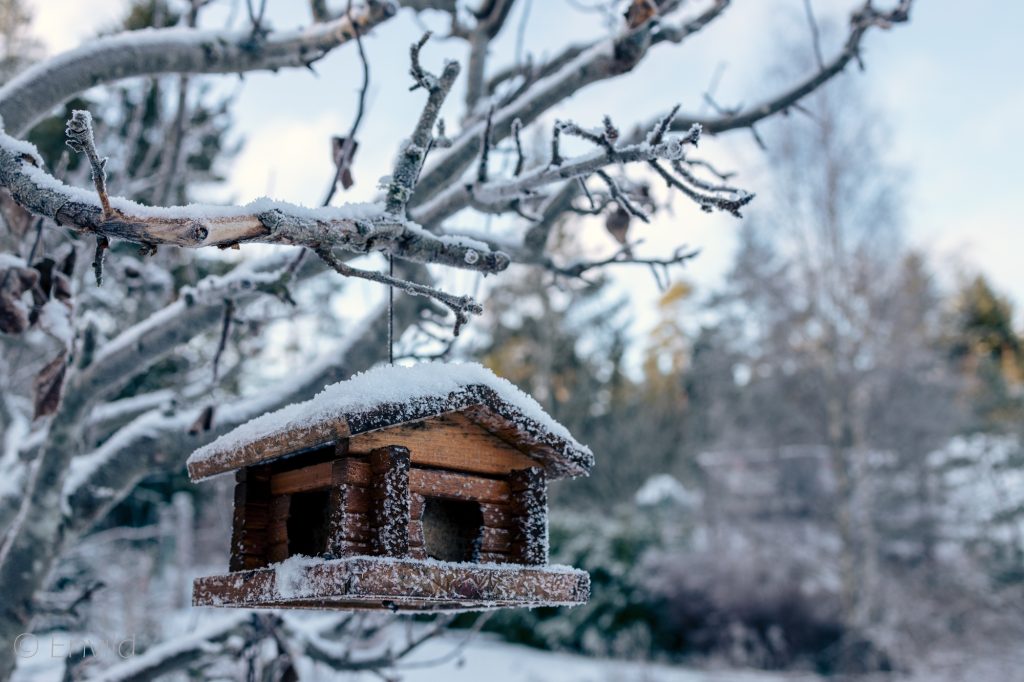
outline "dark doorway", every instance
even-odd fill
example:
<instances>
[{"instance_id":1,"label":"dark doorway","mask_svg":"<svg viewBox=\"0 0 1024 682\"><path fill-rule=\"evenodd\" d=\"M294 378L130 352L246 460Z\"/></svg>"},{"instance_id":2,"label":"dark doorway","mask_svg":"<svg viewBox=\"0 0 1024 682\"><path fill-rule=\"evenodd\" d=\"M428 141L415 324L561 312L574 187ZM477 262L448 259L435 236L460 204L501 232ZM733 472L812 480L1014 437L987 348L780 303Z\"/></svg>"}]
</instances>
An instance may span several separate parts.
<instances>
[{"instance_id":1,"label":"dark doorway","mask_svg":"<svg viewBox=\"0 0 1024 682\"><path fill-rule=\"evenodd\" d=\"M429 557L440 560L458 562L479 561L483 527L483 519L480 504L473 502L428 497L425 501L422 517L422 523L425 551Z\"/></svg>"},{"instance_id":2,"label":"dark doorway","mask_svg":"<svg viewBox=\"0 0 1024 682\"><path fill-rule=\"evenodd\" d=\"M329 501L329 492L325 490L296 493L291 496L287 526L289 555L321 556L326 552L327 529L327 512Z\"/></svg>"}]
</instances>

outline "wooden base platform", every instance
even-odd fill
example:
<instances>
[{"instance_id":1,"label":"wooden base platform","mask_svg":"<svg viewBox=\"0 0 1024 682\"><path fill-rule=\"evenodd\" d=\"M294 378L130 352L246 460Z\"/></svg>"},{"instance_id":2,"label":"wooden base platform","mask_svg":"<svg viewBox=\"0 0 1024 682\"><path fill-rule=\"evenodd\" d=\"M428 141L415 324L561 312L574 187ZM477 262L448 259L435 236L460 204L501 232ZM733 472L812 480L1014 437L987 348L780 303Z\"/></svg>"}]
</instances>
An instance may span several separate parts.
<instances>
[{"instance_id":1,"label":"wooden base platform","mask_svg":"<svg viewBox=\"0 0 1024 682\"><path fill-rule=\"evenodd\" d=\"M318 558L296 557L269 567L199 578L194 582L193 605L200 606L258 608L293 608L351 610L387 610L409 612L450 611L455 610L474 611L513 607L574 606L586 603L589 597L590 581L587 572L566 567L526 566L511 564L477 564L361 556L327 560Z\"/></svg>"}]
</instances>

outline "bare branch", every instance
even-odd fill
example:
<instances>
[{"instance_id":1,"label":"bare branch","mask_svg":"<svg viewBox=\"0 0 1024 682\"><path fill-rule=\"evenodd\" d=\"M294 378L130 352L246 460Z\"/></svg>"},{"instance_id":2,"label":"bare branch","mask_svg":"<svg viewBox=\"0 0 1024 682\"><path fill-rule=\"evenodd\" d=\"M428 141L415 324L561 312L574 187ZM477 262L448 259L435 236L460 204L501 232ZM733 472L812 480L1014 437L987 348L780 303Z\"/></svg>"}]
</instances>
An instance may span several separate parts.
<instances>
[{"instance_id":1,"label":"bare branch","mask_svg":"<svg viewBox=\"0 0 1024 682\"><path fill-rule=\"evenodd\" d=\"M221 332L212 363L212 384L216 385L219 375L220 361L228 343L235 307L233 299L226 299L224 305L224 309Z\"/></svg>"},{"instance_id":2,"label":"bare branch","mask_svg":"<svg viewBox=\"0 0 1024 682\"><path fill-rule=\"evenodd\" d=\"M835 57L812 75L794 86L757 105L741 110L726 113L718 118L703 118L686 115L676 118L671 126L675 130L687 129L695 123L700 124L708 134L713 134L744 128L750 128L763 119L788 109L844 70L849 63L860 59L860 47L864 37L871 28L889 29L898 24L908 22L913 0L900 0L894 8L888 11L881 11L874 8L873 3L869 0L861 8L852 14L850 22L850 32L843 47Z\"/></svg>"},{"instance_id":3,"label":"bare branch","mask_svg":"<svg viewBox=\"0 0 1024 682\"><path fill-rule=\"evenodd\" d=\"M486 182L488 178L488 165L489 155L492 143L491 137L493 110L493 106L489 111L486 119L486 123L481 142L481 153L477 176L477 181L481 183Z\"/></svg>"},{"instance_id":4,"label":"bare branch","mask_svg":"<svg viewBox=\"0 0 1024 682\"><path fill-rule=\"evenodd\" d=\"M365 51L359 26L352 18L351 0L349 0L346 15L352 24L362 68L363 81L359 93L356 115L348 134L344 139L338 154L335 172L330 188L321 205L325 206L329 205L336 191L339 181L346 182L351 182L351 165L357 144L356 137L365 112L366 100L370 82L370 72L368 59Z\"/></svg>"},{"instance_id":5,"label":"bare branch","mask_svg":"<svg viewBox=\"0 0 1024 682\"><path fill-rule=\"evenodd\" d=\"M428 286L397 278L387 274L363 270L349 266L335 258L328 250L318 249L317 254L331 267L340 274L347 277L355 277L383 284L400 289L411 295L426 297L435 300L449 308L455 315L455 324L453 334L458 337L462 326L468 322L470 315L480 315L483 311L482 306L471 297L467 296L458 297Z\"/></svg>"},{"instance_id":6,"label":"bare branch","mask_svg":"<svg viewBox=\"0 0 1024 682\"><path fill-rule=\"evenodd\" d=\"M595 172L605 183L608 187L611 195L621 208L631 215L636 217L646 223L650 222L649 218L644 212L634 205L611 176L601 169Z\"/></svg>"},{"instance_id":7,"label":"bare branch","mask_svg":"<svg viewBox=\"0 0 1024 682\"><path fill-rule=\"evenodd\" d=\"M419 59L420 51L430 36L428 32L410 48L411 67L410 72L415 82L413 88L422 87L428 91L428 98L411 138L401 151L387 191L386 204L387 213L395 216L404 215L406 206L419 180L421 168L433 141L433 130L439 116L440 109L459 73L459 66L457 62L447 61L439 78L424 70Z\"/></svg>"},{"instance_id":8,"label":"bare branch","mask_svg":"<svg viewBox=\"0 0 1024 682\"><path fill-rule=\"evenodd\" d=\"M516 164L513 173L513 177L518 177L521 173L525 163L525 159L520 135L522 126L521 122L518 118L512 121L511 131L516 149L517 157Z\"/></svg>"},{"instance_id":9,"label":"bare branch","mask_svg":"<svg viewBox=\"0 0 1024 682\"><path fill-rule=\"evenodd\" d=\"M815 17L812 5L812 0L803 0L804 8L812 39L812 44L817 64L819 69L823 69L825 65L824 59L821 47L819 28Z\"/></svg>"},{"instance_id":10,"label":"bare branch","mask_svg":"<svg viewBox=\"0 0 1024 682\"><path fill-rule=\"evenodd\" d=\"M662 158L670 160L683 158L684 146L695 144L700 134L700 127L694 127L684 136L672 137L654 145L643 142L621 147L613 147L599 136L593 135L595 144L601 144L603 151L582 155L570 160L563 160L558 156L560 163L532 169L508 180L496 180L485 183L454 184L425 204L413 209L412 216L418 223L428 225L437 224L468 205L477 208L509 206L509 202L522 199L541 187L588 175L612 164L625 164ZM552 145L554 154L559 154L555 141L562 130L586 133L573 124L556 124Z\"/></svg>"},{"instance_id":11,"label":"bare branch","mask_svg":"<svg viewBox=\"0 0 1024 682\"><path fill-rule=\"evenodd\" d=\"M75 110L67 122L66 129L67 145L76 152L83 153L87 155L91 168L91 173L102 209L102 217L109 220L113 215L106 188L106 175L105 171L106 159L100 159L96 148L91 114L87 111Z\"/></svg>"},{"instance_id":12,"label":"bare branch","mask_svg":"<svg viewBox=\"0 0 1024 682\"><path fill-rule=\"evenodd\" d=\"M544 265L548 269L558 274L570 277L579 278L589 270L602 268L611 265L644 265L652 267L668 268L671 266L682 265L699 255L699 249L690 249L685 246L678 247L669 258L637 258L630 255L632 249L640 243L636 242L631 244L624 244L610 257L603 259L591 261L581 261L560 267L550 263Z\"/></svg>"},{"instance_id":13,"label":"bare branch","mask_svg":"<svg viewBox=\"0 0 1024 682\"><path fill-rule=\"evenodd\" d=\"M512 121L518 117L523 125L528 125L558 103L590 84L625 74L639 63L652 45L671 41L656 38L661 29L658 22L647 22L632 30L627 25L615 36L584 47L576 46L569 48L565 55L555 59L556 68L539 70L536 78L510 102L495 111L493 119L493 141L498 142L510 134ZM415 207L432 199L438 191L449 183L451 178L460 176L477 156L484 122L480 121L468 127L447 152L438 156L424 172L410 206Z\"/></svg>"}]
</instances>

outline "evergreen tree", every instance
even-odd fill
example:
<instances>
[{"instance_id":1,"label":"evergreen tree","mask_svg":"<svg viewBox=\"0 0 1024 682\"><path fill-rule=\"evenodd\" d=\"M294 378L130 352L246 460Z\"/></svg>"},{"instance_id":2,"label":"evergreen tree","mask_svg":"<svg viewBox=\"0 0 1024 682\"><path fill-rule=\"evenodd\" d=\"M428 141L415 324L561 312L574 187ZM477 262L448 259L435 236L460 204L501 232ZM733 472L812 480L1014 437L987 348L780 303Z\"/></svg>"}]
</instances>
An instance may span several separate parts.
<instances>
[{"instance_id":1,"label":"evergreen tree","mask_svg":"<svg viewBox=\"0 0 1024 682\"><path fill-rule=\"evenodd\" d=\"M965 397L973 416L972 430L1001 431L1018 427L1024 417L1024 341L1014 328L1014 311L1011 301L995 292L984 276L978 275L962 287L954 302L948 344L951 360L967 382Z\"/></svg>"}]
</instances>

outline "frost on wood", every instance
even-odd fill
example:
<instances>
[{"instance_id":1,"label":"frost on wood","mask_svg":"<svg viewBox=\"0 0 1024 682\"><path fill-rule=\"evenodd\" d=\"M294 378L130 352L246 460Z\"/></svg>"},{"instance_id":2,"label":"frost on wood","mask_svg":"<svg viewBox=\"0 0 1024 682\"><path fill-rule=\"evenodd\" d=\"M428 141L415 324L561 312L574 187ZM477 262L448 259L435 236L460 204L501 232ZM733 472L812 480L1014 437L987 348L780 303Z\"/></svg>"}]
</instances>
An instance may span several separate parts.
<instances>
[{"instance_id":1,"label":"frost on wood","mask_svg":"<svg viewBox=\"0 0 1024 682\"><path fill-rule=\"evenodd\" d=\"M515 565L466 563L381 557L363 557L327 560L302 556L294 556L274 566L222 576L212 576L196 580L193 596L195 605L224 607L363 608L389 608L393 610L420 612L443 610L478 610L507 607L552 606L575 606L586 602L589 597L589 577L586 572L563 566L524 567Z\"/></svg>"},{"instance_id":2,"label":"frost on wood","mask_svg":"<svg viewBox=\"0 0 1024 682\"><path fill-rule=\"evenodd\" d=\"M195 481L245 465L250 465L274 455L263 450L262 441L293 431L310 433L310 446L335 440L340 434L344 437L473 407L482 404L513 429L525 448L556 477L586 473L593 465L593 455L588 448L578 443L564 427L546 414L537 402L510 383L476 363L425 363L411 367L391 366L380 367L328 387L312 399L254 419L195 452L188 459L189 472Z\"/></svg>"},{"instance_id":3,"label":"frost on wood","mask_svg":"<svg viewBox=\"0 0 1024 682\"><path fill-rule=\"evenodd\" d=\"M548 552L548 518L546 481L544 471L538 468L531 468L513 472L510 476L510 488L513 493L513 506L516 519L513 538L514 555L517 562L529 565L542 565L547 562Z\"/></svg>"},{"instance_id":4,"label":"frost on wood","mask_svg":"<svg viewBox=\"0 0 1024 682\"><path fill-rule=\"evenodd\" d=\"M374 551L378 554L395 557L405 556L408 552L410 542L408 524L410 506L409 484L410 454L407 448L393 446L374 450L369 457L369 466L374 478L370 493L373 501L370 512L371 522L376 529L374 540Z\"/></svg>"}]
</instances>

